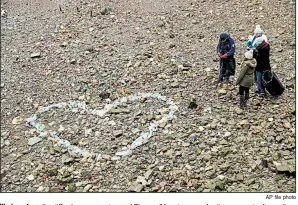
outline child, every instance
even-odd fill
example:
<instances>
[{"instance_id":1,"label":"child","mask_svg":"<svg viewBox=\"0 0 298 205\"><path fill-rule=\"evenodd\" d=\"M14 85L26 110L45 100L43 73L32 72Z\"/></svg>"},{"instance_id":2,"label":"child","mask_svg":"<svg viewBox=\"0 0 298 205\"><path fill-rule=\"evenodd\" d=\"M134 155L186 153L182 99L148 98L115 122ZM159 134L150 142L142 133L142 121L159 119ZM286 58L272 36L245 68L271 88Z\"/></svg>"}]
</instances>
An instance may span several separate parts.
<instances>
[{"instance_id":1,"label":"child","mask_svg":"<svg viewBox=\"0 0 298 205\"><path fill-rule=\"evenodd\" d=\"M242 108L247 106L247 101L249 98L249 91L250 87L254 84L254 74L256 65L256 61L253 57L253 50L250 50L245 53L245 58L241 66L241 70L236 82L236 85L241 85L239 86L240 102L240 106L241 110Z\"/></svg>"}]
</instances>

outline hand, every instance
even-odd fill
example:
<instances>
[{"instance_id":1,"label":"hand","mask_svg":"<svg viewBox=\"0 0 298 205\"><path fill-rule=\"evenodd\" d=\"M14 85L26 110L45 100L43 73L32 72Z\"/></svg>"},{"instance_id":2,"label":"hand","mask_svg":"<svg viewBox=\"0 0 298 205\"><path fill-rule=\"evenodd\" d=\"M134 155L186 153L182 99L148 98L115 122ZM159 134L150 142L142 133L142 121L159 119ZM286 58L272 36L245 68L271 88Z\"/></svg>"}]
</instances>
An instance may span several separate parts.
<instances>
[{"instance_id":1,"label":"hand","mask_svg":"<svg viewBox=\"0 0 298 205\"><path fill-rule=\"evenodd\" d=\"M228 57L227 54L223 54L225 55L220 56L220 58L225 59Z\"/></svg>"},{"instance_id":2,"label":"hand","mask_svg":"<svg viewBox=\"0 0 298 205\"><path fill-rule=\"evenodd\" d=\"M218 57L221 57L221 54L219 53L217 53Z\"/></svg>"}]
</instances>

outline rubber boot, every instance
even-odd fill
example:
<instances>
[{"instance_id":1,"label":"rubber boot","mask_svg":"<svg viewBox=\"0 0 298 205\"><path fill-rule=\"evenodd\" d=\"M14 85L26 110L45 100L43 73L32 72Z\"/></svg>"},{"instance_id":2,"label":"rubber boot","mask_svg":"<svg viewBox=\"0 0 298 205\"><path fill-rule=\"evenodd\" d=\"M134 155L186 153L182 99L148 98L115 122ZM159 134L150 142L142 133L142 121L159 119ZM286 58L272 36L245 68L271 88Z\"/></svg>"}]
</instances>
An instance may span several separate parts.
<instances>
[{"instance_id":1,"label":"rubber boot","mask_svg":"<svg viewBox=\"0 0 298 205\"><path fill-rule=\"evenodd\" d=\"M239 100L240 100L240 104L239 106L242 110L244 107L245 99L245 95L240 95Z\"/></svg>"}]
</instances>

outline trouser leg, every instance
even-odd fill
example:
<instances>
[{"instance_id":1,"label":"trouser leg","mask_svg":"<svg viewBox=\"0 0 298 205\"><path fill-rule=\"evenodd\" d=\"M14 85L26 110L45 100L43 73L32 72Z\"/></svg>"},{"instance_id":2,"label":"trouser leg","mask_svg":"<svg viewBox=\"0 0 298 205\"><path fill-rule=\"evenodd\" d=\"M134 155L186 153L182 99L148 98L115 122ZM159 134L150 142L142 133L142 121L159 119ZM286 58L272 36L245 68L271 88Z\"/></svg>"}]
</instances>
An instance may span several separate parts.
<instances>
[{"instance_id":1,"label":"trouser leg","mask_svg":"<svg viewBox=\"0 0 298 205\"><path fill-rule=\"evenodd\" d=\"M246 107L247 106L247 102L249 98L249 88L245 88L245 92L244 101L244 106Z\"/></svg>"},{"instance_id":2,"label":"trouser leg","mask_svg":"<svg viewBox=\"0 0 298 205\"><path fill-rule=\"evenodd\" d=\"M244 107L245 95L244 96L245 91L245 87L244 87L240 85L239 88L239 95L240 93L239 98L239 107L242 108Z\"/></svg>"},{"instance_id":3,"label":"trouser leg","mask_svg":"<svg viewBox=\"0 0 298 205\"><path fill-rule=\"evenodd\" d=\"M265 90L264 86L262 82L262 73L257 71L257 81L258 89L260 93L261 94L265 94Z\"/></svg>"}]
</instances>

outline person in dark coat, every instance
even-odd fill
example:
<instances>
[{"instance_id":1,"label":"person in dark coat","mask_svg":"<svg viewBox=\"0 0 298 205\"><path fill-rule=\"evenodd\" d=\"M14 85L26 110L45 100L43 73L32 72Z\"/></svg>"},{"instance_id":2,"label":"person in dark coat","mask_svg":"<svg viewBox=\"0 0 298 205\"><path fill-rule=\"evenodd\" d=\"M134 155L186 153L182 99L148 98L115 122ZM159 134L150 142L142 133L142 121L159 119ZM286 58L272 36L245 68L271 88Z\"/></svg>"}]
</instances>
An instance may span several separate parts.
<instances>
[{"instance_id":1,"label":"person in dark coat","mask_svg":"<svg viewBox=\"0 0 298 205\"><path fill-rule=\"evenodd\" d=\"M270 45L261 37L260 37L255 40L256 44L256 49L254 49L253 56L256 59L257 63L256 68L256 72L257 84L260 95L263 97L266 95L264 86L262 82L262 78L263 72L267 70L271 70L270 62L269 58L270 52Z\"/></svg>"},{"instance_id":2,"label":"person in dark coat","mask_svg":"<svg viewBox=\"0 0 298 205\"><path fill-rule=\"evenodd\" d=\"M221 33L220 36L219 42L217 46L217 53L220 58L220 70L218 80L221 85L224 79L228 82L230 77L230 76L235 74L235 69L236 65L234 55L236 48L234 41L230 36L230 35L226 33Z\"/></svg>"}]
</instances>

